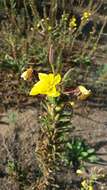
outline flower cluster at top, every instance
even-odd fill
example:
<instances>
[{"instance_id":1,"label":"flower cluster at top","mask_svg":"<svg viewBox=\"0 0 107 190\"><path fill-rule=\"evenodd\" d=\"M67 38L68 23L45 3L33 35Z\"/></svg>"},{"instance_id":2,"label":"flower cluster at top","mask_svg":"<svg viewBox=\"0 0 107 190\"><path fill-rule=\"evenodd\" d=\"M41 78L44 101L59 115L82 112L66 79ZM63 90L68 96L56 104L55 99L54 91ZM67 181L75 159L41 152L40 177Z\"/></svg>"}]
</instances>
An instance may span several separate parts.
<instances>
[{"instance_id":1,"label":"flower cluster at top","mask_svg":"<svg viewBox=\"0 0 107 190\"><path fill-rule=\"evenodd\" d=\"M64 23L64 26L67 22L68 24L65 26L68 26L69 30L73 29L74 31L77 27L77 19L75 15L73 16L71 16L73 17L69 20L69 16L68 14L64 13L65 14L62 14L60 22L61 20L61 22L59 25L57 23L58 28L59 26L62 22L62 26ZM41 30L45 32L47 32L45 31L49 32L53 31L53 26L51 24L51 20L47 17L48 18L43 18L40 20L38 22L36 26L37 28L37 30ZM90 11L87 11L83 12L83 13L80 20L81 20L82 23L84 23L88 21L90 19L91 13ZM69 21L69 24L68 21L68 19ZM56 25L55 28L56 30Z\"/></svg>"},{"instance_id":2,"label":"flower cluster at top","mask_svg":"<svg viewBox=\"0 0 107 190\"><path fill-rule=\"evenodd\" d=\"M75 16L73 16L70 20L69 24L69 28L71 28L76 29L77 25L77 20ZM85 11L82 16L81 19L82 22L87 22L89 19L91 15L91 13L87 11Z\"/></svg>"},{"instance_id":3,"label":"flower cluster at top","mask_svg":"<svg viewBox=\"0 0 107 190\"><path fill-rule=\"evenodd\" d=\"M37 29L40 30L46 31L49 32L52 30L52 27L50 23L50 19L48 17L44 19L41 19L37 24Z\"/></svg>"},{"instance_id":4,"label":"flower cluster at top","mask_svg":"<svg viewBox=\"0 0 107 190\"><path fill-rule=\"evenodd\" d=\"M74 16L71 20L70 18L69 27L70 28L76 28L77 27L76 18Z\"/></svg>"},{"instance_id":5,"label":"flower cluster at top","mask_svg":"<svg viewBox=\"0 0 107 190\"><path fill-rule=\"evenodd\" d=\"M83 180L81 183L82 187L86 190L94 190L93 185L90 183L89 185L86 180Z\"/></svg>"},{"instance_id":6,"label":"flower cluster at top","mask_svg":"<svg viewBox=\"0 0 107 190\"><path fill-rule=\"evenodd\" d=\"M86 10L83 14L82 18L80 19L83 21L88 21L91 15L91 13L87 11Z\"/></svg>"}]
</instances>

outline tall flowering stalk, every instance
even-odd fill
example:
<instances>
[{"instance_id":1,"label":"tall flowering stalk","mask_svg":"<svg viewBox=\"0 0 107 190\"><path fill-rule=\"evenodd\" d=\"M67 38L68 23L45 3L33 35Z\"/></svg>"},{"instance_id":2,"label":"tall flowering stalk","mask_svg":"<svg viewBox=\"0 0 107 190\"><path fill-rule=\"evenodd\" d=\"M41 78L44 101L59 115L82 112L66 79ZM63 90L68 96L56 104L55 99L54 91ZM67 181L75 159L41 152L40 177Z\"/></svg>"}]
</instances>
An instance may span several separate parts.
<instances>
[{"instance_id":1,"label":"tall flowering stalk","mask_svg":"<svg viewBox=\"0 0 107 190\"><path fill-rule=\"evenodd\" d=\"M49 74L39 73L39 82L36 83L33 87L30 92L30 95L37 95L39 94L46 95L44 101L45 102L42 102L43 111L41 117L40 115L41 124L40 135L37 146L36 151L37 156L39 165L42 173L42 178L38 180L37 186L40 190L45 189L51 186L55 186L58 184L55 180L55 176L60 167L62 161L61 157L65 147L65 139L68 132L68 125L70 125L71 115L71 111L70 113L66 112L65 106L65 102L63 101L63 97L61 100L61 94L59 85L61 81L61 77L59 73L55 75L51 73Z\"/></svg>"},{"instance_id":2,"label":"tall flowering stalk","mask_svg":"<svg viewBox=\"0 0 107 190\"><path fill-rule=\"evenodd\" d=\"M42 173L41 177L37 180L36 187L37 190L45 190L53 187L57 188L58 186L57 179L56 181L56 176L57 172L61 171L62 165L63 164L67 165L67 160L65 156L67 151L67 144L70 140L70 138L69 134L71 133L72 129L71 119L72 117L72 105L70 100L69 99L69 94L71 93L77 97L77 100L85 100L90 94L90 90L87 90L84 86L80 86L73 90L66 92L62 87L64 82L67 78L67 73L63 79L59 73L56 74L52 73L47 74L45 73L39 73L38 76L39 80L31 89L29 94L32 96L42 95L45 98L42 102L42 110L40 114L40 121L41 125L40 130L40 134L36 148L36 155L40 169L41 173ZM33 73L31 69L27 69L24 73L23 72L21 78L23 76L24 80L32 78L31 73Z\"/></svg>"}]
</instances>

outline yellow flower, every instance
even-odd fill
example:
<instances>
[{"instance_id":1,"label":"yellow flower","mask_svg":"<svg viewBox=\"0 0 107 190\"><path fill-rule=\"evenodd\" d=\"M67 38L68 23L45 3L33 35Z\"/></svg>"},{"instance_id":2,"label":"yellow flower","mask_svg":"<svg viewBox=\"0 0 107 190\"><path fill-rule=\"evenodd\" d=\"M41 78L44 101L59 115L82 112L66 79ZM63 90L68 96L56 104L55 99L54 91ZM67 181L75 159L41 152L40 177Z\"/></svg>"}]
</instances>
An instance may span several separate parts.
<instances>
[{"instance_id":1,"label":"yellow flower","mask_svg":"<svg viewBox=\"0 0 107 190\"><path fill-rule=\"evenodd\" d=\"M62 14L62 21L67 21L68 19L68 14Z\"/></svg>"},{"instance_id":2,"label":"yellow flower","mask_svg":"<svg viewBox=\"0 0 107 190\"><path fill-rule=\"evenodd\" d=\"M91 184L88 189L89 190L94 190L93 186Z\"/></svg>"},{"instance_id":3,"label":"yellow flower","mask_svg":"<svg viewBox=\"0 0 107 190\"><path fill-rule=\"evenodd\" d=\"M46 20L49 21L49 17L47 17Z\"/></svg>"},{"instance_id":4,"label":"yellow flower","mask_svg":"<svg viewBox=\"0 0 107 190\"><path fill-rule=\"evenodd\" d=\"M52 27L50 26L48 26L48 31L51 31L52 29Z\"/></svg>"},{"instance_id":5,"label":"yellow flower","mask_svg":"<svg viewBox=\"0 0 107 190\"><path fill-rule=\"evenodd\" d=\"M84 15L82 16L81 20L88 21L90 16L91 16L91 13L86 11L82 14Z\"/></svg>"},{"instance_id":6,"label":"yellow flower","mask_svg":"<svg viewBox=\"0 0 107 190\"><path fill-rule=\"evenodd\" d=\"M37 29L38 28L41 26L39 22L37 25Z\"/></svg>"},{"instance_id":7,"label":"yellow flower","mask_svg":"<svg viewBox=\"0 0 107 190\"><path fill-rule=\"evenodd\" d=\"M71 101L69 102L72 107L76 106L75 105L75 102L73 101Z\"/></svg>"},{"instance_id":8,"label":"yellow flower","mask_svg":"<svg viewBox=\"0 0 107 190\"><path fill-rule=\"evenodd\" d=\"M70 20L69 25L69 27L72 28L76 28L77 24L76 22L76 18L74 17Z\"/></svg>"},{"instance_id":9,"label":"yellow flower","mask_svg":"<svg viewBox=\"0 0 107 190\"><path fill-rule=\"evenodd\" d=\"M75 172L80 175L83 174L83 171L79 169Z\"/></svg>"},{"instance_id":10,"label":"yellow flower","mask_svg":"<svg viewBox=\"0 0 107 190\"><path fill-rule=\"evenodd\" d=\"M60 83L61 79L61 78L60 74L55 75L51 73L50 74L40 73L39 74L39 79L40 81L36 83L33 87L30 92L30 95L35 95L42 94L52 97L56 97L60 95L60 93L58 90L57 92L56 85Z\"/></svg>"},{"instance_id":11,"label":"yellow flower","mask_svg":"<svg viewBox=\"0 0 107 190\"><path fill-rule=\"evenodd\" d=\"M21 78L24 78L22 79L27 80L31 79L33 73L33 69L31 68L28 69L22 73Z\"/></svg>"},{"instance_id":12,"label":"yellow flower","mask_svg":"<svg viewBox=\"0 0 107 190\"><path fill-rule=\"evenodd\" d=\"M84 86L78 86L79 92L80 93L78 97L78 100L86 100L91 94L91 90L87 90Z\"/></svg>"},{"instance_id":13,"label":"yellow flower","mask_svg":"<svg viewBox=\"0 0 107 190\"><path fill-rule=\"evenodd\" d=\"M46 20L42 19L41 18L41 22L44 22Z\"/></svg>"},{"instance_id":14,"label":"yellow flower","mask_svg":"<svg viewBox=\"0 0 107 190\"><path fill-rule=\"evenodd\" d=\"M86 180L83 180L81 183L82 187L85 189L87 189L88 186Z\"/></svg>"}]
</instances>

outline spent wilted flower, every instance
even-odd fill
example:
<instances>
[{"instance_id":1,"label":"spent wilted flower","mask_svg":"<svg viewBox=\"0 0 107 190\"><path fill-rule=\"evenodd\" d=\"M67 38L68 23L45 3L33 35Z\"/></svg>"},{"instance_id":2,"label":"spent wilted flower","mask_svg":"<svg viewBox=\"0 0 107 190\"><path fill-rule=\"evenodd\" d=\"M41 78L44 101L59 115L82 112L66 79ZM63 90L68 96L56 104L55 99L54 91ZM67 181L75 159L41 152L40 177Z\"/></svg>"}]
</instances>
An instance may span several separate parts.
<instances>
[{"instance_id":1,"label":"spent wilted flower","mask_svg":"<svg viewBox=\"0 0 107 190\"><path fill-rule=\"evenodd\" d=\"M82 21L88 21L91 15L91 13L87 11L86 10L83 14L83 16L81 18Z\"/></svg>"},{"instance_id":2,"label":"spent wilted flower","mask_svg":"<svg viewBox=\"0 0 107 190\"><path fill-rule=\"evenodd\" d=\"M21 78L25 79L23 80L27 80L31 79L33 73L33 69L31 68L29 68L21 74Z\"/></svg>"},{"instance_id":3,"label":"spent wilted flower","mask_svg":"<svg viewBox=\"0 0 107 190\"><path fill-rule=\"evenodd\" d=\"M78 100L86 100L91 94L91 90L87 90L84 86L80 85L79 87L78 85Z\"/></svg>"},{"instance_id":4,"label":"spent wilted flower","mask_svg":"<svg viewBox=\"0 0 107 190\"><path fill-rule=\"evenodd\" d=\"M56 89L56 85L60 83L61 79L61 78L60 74L55 75L51 73L50 74L40 73L38 74L39 78L40 81L36 83L33 87L30 92L30 95L36 95L41 94L46 95L52 97L56 97L60 96L60 92Z\"/></svg>"}]
</instances>

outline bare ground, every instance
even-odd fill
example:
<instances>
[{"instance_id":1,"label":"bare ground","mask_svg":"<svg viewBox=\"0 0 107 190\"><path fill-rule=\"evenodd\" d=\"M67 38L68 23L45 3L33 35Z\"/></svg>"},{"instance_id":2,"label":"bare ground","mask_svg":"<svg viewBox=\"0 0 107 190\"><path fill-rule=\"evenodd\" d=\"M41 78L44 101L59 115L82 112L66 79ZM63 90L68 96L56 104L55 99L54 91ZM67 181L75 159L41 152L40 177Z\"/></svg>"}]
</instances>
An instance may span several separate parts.
<instances>
[{"instance_id":1,"label":"bare ground","mask_svg":"<svg viewBox=\"0 0 107 190\"><path fill-rule=\"evenodd\" d=\"M36 155L35 150L38 137L39 124L37 122L37 118L38 116L36 108L29 108L20 112L13 109L10 110L1 117L0 132L0 190L19 190L24 189L31 190L35 189L35 184L38 174L38 167L36 161ZM83 114L83 108L75 110L75 114L72 123L76 128L75 135L80 136L87 140L96 150L98 154L102 160L97 167L99 168L103 168L106 173L107 167L107 111L96 109L91 109L88 114ZM9 161L13 161L17 165L17 169L11 174L9 170ZM71 171L66 171L64 176L62 177L65 182L72 180L72 176L74 178L70 172ZM67 184L64 189L71 190L71 188L67 188ZM88 165L92 168L96 165ZM76 186L72 190L76 190Z\"/></svg>"}]
</instances>

